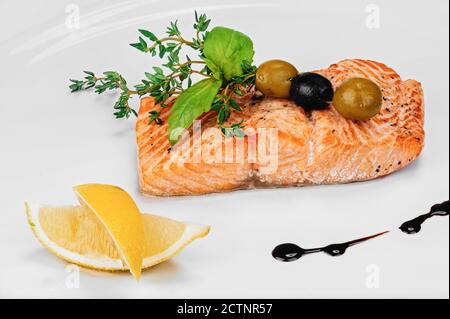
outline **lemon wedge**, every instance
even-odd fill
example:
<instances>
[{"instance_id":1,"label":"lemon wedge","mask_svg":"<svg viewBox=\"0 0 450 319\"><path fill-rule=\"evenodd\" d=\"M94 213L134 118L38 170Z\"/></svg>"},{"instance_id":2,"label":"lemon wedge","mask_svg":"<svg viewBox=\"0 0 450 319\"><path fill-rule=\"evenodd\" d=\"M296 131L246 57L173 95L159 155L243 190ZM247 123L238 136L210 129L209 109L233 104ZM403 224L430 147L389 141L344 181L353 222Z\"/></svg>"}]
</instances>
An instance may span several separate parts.
<instances>
[{"instance_id":1,"label":"lemon wedge","mask_svg":"<svg viewBox=\"0 0 450 319\"><path fill-rule=\"evenodd\" d=\"M172 258L186 246L194 240L205 236L209 233L209 226L205 226L180 222L166 218L149 214L141 214L133 199L123 190L117 187L109 185L91 184L74 187L81 204L76 206L55 207L26 204L27 217L33 232L42 245L59 257L69 262L91 269L107 271L130 271L136 279L140 278L142 269L146 269Z\"/></svg>"}]
</instances>

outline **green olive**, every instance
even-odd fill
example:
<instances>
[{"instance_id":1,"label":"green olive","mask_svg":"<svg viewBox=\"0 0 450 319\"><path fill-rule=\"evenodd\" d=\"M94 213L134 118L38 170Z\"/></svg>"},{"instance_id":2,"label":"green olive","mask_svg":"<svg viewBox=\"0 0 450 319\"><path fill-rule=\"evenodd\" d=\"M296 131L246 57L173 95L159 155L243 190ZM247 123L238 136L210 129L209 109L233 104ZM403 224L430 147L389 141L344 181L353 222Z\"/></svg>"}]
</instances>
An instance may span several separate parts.
<instances>
[{"instance_id":1,"label":"green olive","mask_svg":"<svg viewBox=\"0 0 450 319\"><path fill-rule=\"evenodd\" d=\"M334 95L333 104L339 113L347 119L364 121L369 119L379 113L382 105L382 93L378 85L370 80L363 78L353 78L346 81L338 87Z\"/></svg>"},{"instance_id":2,"label":"green olive","mask_svg":"<svg viewBox=\"0 0 450 319\"><path fill-rule=\"evenodd\" d=\"M288 98L290 95L291 79L298 75L297 69L291 64L285 61L279 60L270 60L260 65L256 73L256 89L263 93L265 95L270 97L283 98Z\"/></svg>"}]
</instances>

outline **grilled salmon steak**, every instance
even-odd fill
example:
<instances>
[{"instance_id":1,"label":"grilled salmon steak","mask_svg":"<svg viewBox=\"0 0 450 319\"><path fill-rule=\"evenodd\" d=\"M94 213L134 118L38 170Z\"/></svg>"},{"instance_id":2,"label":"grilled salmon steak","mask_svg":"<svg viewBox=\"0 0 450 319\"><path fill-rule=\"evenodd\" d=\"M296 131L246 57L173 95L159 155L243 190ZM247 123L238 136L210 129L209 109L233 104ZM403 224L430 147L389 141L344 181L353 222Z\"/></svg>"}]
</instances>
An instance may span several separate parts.
<instances>
[{"instance_id":1,"label":"grilled salmon steak","mask_svg":"<svg viewBox=\"0 0 450 319\"><path fill-rule=\"evenodd\" d=\"M419 82L412 80L403 81L395 71L381 63L364 60L346 60L316 72L330 80L335 88L350 77L367 78L378 84L383 94L383 103L381 111L369 121L351 121L339 114L332 105L327 109L308 113L291 101L285 99L261 98L252 93L239 99L242 112L233 112L227 124L242 122L246 135L226 137L217 130L215 113L205 113L188 133L173 148L169 143L167 121L170 111L170 105L161 111L163 125L149 124L148 112L157 108L153 98L142 98L136 129L138 150L140 188L143 193L158 196L197 195L258 187L274 187L301 186L315 184L336 184L370 180L390 174L408 165L418 157L424 146L424 124L423 91Z\"/></svg>"}]
</instances>

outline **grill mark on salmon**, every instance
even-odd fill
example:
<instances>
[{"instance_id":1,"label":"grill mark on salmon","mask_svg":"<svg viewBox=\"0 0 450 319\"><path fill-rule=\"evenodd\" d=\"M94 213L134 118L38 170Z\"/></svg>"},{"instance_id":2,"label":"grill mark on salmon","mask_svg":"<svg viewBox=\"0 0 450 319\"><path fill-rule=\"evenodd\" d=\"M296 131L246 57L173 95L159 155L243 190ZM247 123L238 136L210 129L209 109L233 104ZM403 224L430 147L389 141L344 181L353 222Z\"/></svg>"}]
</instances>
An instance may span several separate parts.
<instances>
[{"instance_id":1,"label":"grill mark on salmon","mask_svg":"<svg viewBox=\"0 0 450 319\"><path fill-rule=\"evenodd\" d=\"M383 93L383 104L381 112L370 120L363 122L348 120L341 116L331 104L329 109L306 114L303 109L288 100L267 98L257 101L252 100L250 95L240 98L239 102L242 107L242 113L234 112L228 122L235 123L244 120L243 126L254 130L255 136L246 136L236 149L243 154L243 161L234 163L210 164L203 161L180 165L171 159L167 122L171 106L163 110L161 117L164 121L164 125L149 124L148 112L156 108L153 98L142 98L136 128L138 151L140 189L144 194L160 196L197 195L257 187L300 186L315 184L332 184L362 181L378 178L392 173L408 165L420 155L424 145L424 126L423 92L419 82L412 80L402 81L400 77L394 70L379 62L364 60L345 60L317 72L329 78L335 88L347 79L354 77L368 78L379 85ZM260 139L258 128L278 128L278 166L274 172L264 172L260 160L253 160L248 156L249 141ZM224 144L231 141L236 146L237 138L231 138L216 146L211 140L202 140L201 151L204 153L217 146L224 150ZM203 131L216 125L214 113L210 112L201 117ZM256 146L256 157L261 156ZM193 150L188 156L194 156ZM197 158L201 158L197 150Z\"/></svg>"}]
</instances>

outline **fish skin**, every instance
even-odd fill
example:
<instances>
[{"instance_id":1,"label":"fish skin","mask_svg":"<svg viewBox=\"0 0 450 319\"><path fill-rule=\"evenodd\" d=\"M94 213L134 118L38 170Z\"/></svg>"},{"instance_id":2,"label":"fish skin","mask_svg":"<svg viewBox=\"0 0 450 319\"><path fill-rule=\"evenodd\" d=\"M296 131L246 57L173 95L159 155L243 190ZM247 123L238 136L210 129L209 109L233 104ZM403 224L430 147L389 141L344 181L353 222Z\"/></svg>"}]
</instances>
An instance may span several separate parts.
<instances>
[{"instance_id":1,"label":"fish skin","mask_svg":"<svg viewBox=\"0 0 450 319\"><path fill-rule=\"evenodd\" d=\"M243 121L243 125L253 132L240 141L236 138L225 139L218 147L224 148L224 143L231 143L245 155L243 161L234 163L185 163L180 165L171 161L170 148L167 133L167 121L171 106L164 109L161 115L164 125L149 124L148 112L156 108L153 98L142 98L136 128L138 151L138 165L140 188L143 194L159 196L199 195L252 188L300 186L324 184L339 184L370 180L386 176L407 166L421 154L424 146L424 99L421 84L414 80L403 81L394 70L379 62L355 59L342 61L327 68L316 72L328 78L335 88L348 79L354 77L368 78L379 85L383 93L383 104L380 113L368 121L350 121L341 116L332 105L326 110L314 111L309 114L289 100L269 98L254 101L249 94L239 100L243 112L233 112L227 124ZM259 137L258 128L278 128L278 165L276 170L266 171L257 151L257 161L252 161L248 156L248 150ZM203 131L216 126L215 113L209 112L201 117ZM210 140L203 140L202 145L203 152L209 152L208 145L218 146Z\"/></svg>"}]
</instances>

